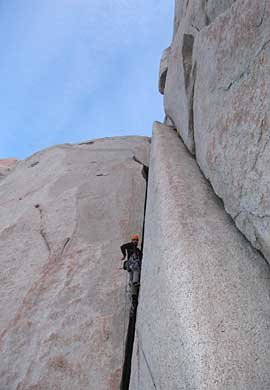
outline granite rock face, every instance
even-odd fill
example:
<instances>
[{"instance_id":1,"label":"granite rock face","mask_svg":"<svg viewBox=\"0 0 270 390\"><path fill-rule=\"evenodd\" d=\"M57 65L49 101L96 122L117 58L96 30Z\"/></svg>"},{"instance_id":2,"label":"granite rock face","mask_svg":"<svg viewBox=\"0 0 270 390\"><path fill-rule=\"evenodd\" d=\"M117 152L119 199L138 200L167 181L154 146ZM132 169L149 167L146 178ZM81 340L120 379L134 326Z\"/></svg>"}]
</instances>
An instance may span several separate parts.
<instances>
[{"instance_id":1,"label":"granite rock face","mask_svg":"<svg viewBox=\"0 0 270 390\"><path fill-rule=\"evenodd\" d=\"M258 249L270 260L270 167L269 152L270 124L269 119L270 93L270 3L266 1L242 0L207 1L201 0L176 0L174 35L168 62L168 68L165 82L164 103L167 118L166 123L173 123L187 147L195 156L204 174L210 181L215 191L224 202L226 210L234 219L238 227L245 235L254 247Z\"/></svg>"},{"instance_id":2,"label":"granite rock face","mask_svg":"<svg viewBox=\"0 0 270 390\"><path fill-rule=\"evenodd\" d=\"M132 365L131 390L151 390L157 389L180 390L268 390L270 386L269 364L270 360L270 326L269 267L265 261L237 229L231 219L225 212L223 206L201 173L196 162L187 151L175 131L163 125L155 124L152 142L145 233L144 255L136 334Z\"/></svg>"},{"instance_id":3,"label":"granite rock face","mask_svg":"<svg viewBox=\"0 0 270 390\"><path fill-rule=\"evenodd\" d=\"M62 145L42 151L23 161L0 183L0 330L0 388L4 390L29 390L68 389L119 390L129 303L126 293L126 273L120 269L121 263L120 244L128 240L131 233L141 233L143 222L146 183L142 173L142 162L147 163L150 139L142 137L121 137L86 142L79 145Z\"/></svg>"},{"instance_id":4,"label":"granite rock face","mask_svg":"<svg viewBox=\"0 0 270 390\"><path fill-rule=\"evenodd\" d=\"M196 157L200 166L207 178L209 178L217 194L223 199L226 209L235 220L237 225L255 247L261 250L266 258L270 260L270 125L269 113L270 101L270 2L246 1L236 2L231 11L221 16L218 21L201 32L197 38L194 50L194 61L197 71L194 99L194 132L196 148ZM212 65L209 72L209 61Z\"/></svg>"},{"instance_id":5,"label":"granite rock face","mask_svg":"<svg viewBox=\"0 0 270 390\"><path fill-rule=\"evenodd\" d=\"M164 94L164 90L166 81L168 66L168 61L170 53L170 47L166 49L165 49L162 55L161 62L160 61L159 79L159 92L162 94Z\"/></svg>"},{"instance_id":6,"label":"granite rock face","mask_svg":"<svg viewBox=\"0 0 270 390\"><path fill-rule=\"evenodd\" d=\"M18 161L14 158L10 158L6 159L0 159L0 180L2 179L12 171L16 165Z\"/></svg>"},{"instance_id":7,"label":"granite rock face","mask_svg":"<svg viewBox=\"0 0 270 390\"><path fill-rule=\"evenodd\" d=\"M210 1L200 0L176 0L175 5L175 15L173 40L171 46L171 51L168 60L168 68L164 91L164 106L166 115L174 124L189 150L194 154L195 150L194 138L193 109L194 85L196 77L196 67L193 67L193 51L195 38L202 30L215 20L215 18L227 10L234 2L234 0L214 0ZM207 66L211 67L210 58Z\"/></svg>"}]
</instances>

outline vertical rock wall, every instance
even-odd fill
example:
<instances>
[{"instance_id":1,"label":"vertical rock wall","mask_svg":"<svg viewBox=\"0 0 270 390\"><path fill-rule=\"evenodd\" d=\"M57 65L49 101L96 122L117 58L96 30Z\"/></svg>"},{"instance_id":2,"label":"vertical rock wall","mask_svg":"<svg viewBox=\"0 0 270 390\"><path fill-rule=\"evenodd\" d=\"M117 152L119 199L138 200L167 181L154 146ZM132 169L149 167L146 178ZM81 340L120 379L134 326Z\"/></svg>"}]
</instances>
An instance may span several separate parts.
<instances>
[{"instance_id":1,"label":"vertical rock wall","mask_svg":"<svg viewBox=\"0 0 270 390\"><path fill-rule=\"evenodd\" d=\"M142 162L147 164L149 139L142 137L121 137L86 142L79 145L61 145L38 153L18 164L14 171L0 182L0 324L0 390L47 390L51 389L72 390L119 390L128 319L129 303L126 291L126 274L121 268L120 244L129 240L131 232L140 233L143 225L146 183L142 173Z\"/></svg>"},{"instance_id":2,"label":"vertical rock wall","mask_svg":"<svg viewBox=\"0 0 270 390\"><path fill-rule=\"evenodd\" d=\"M270 386L269 364L270 360L270 329L269 266L265 261L240 233L205 179L199 169L196 162L188 152L174 130L156 123L154 127L151 153L146 220L144 254L135 343L132 364L131 390L203 390L268 390Z\"/></svg>"},{"instance_id":3,"label":"vertical rock wall","mask_svg":"<svg viewBox=\"0 0 270 390\"><path fill-rule=\"evenodd\" d=\"M269 149L270 127L269 117L270 99L270 23L270 3L264 0L214 0L210 1L200 0L176 0L174 35L167 61L166 80L163 79L164 99L165 110L168 124L174 124L187 147L195 156L204 174L210 181L216 193L223 199L226 210L233 218L238 226L255 248L259 249L270 261L270 170Z\"/></svg>"}]
</instances>

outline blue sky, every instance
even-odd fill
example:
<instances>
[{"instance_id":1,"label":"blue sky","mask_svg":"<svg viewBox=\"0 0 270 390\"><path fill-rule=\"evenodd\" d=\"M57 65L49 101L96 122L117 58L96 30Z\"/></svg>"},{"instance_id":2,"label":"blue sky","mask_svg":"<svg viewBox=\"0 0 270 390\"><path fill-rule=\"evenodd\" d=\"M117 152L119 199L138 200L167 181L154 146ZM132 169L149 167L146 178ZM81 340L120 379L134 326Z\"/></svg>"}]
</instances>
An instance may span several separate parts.
<instances>
[{"instance_id":1,"label":"blue sky","mask_svg":"<svg viewBox=\"0 0 270 390\"><path fill-rule=\"evenodd\" d=\"M158 92L158 70L160 57L163 49L169 45L172 35L174 0L1 0L0 5L0 45L1 49L0 64L1 93L0 102L0 158L11 157L23 158L41 149L58 143L73 142L99 137L131 134L150 135L153 120L163 120L162 98Z\"/></svg>"}]
</instances>

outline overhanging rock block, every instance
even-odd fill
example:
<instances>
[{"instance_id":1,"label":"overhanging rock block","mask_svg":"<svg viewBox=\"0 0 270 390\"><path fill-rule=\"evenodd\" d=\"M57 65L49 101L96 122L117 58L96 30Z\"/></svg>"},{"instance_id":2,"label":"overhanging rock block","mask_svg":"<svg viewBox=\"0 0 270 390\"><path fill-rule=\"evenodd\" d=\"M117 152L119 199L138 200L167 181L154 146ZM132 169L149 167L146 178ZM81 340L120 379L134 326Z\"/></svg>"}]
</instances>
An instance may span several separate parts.
<instances>
[{"instance_id":1,"label":"overhanging rock block","mask_svg":"<svg viewBox=\"0 0 270 390\"><path fill-rule=\"evenodd\" d=\"M194 40L199 31L207 25L207 17L205 11L204 1L192 0L188 2L180 1L176 1L175 14L175 26L173 39L170 52L168 56L168 68L164 93L164 106L166 115L174 124L178 132L187 146L191 153L195 154L193 119L193 98L195 73L196 69L192 71L193 55L193 50Z\"/></svg>"},{"instance_id":2,"label":"overhanging rock block","mask_svg":"<svg viewBox=\"0 0 270 390\"><path fill-rule=\"evenodd\" d=\"M168 56L168 69L166 75L166 82L164 90L164 107L166 115L173 123L178 132L191 153L195 154L196 146L194 142L194 115L193 110L194 90L196 79L196 66L193 66L194 62L194 44L196 37L218 18L217 17L229 11L235 2L235 0L210 0L206 2L205 0L175 0L175 9L174 32L170 52ZM207 51L208 45L205 46L204 60L207 64L208 76L211 77L212 59ZM207 94L204 94L204 98L207 98Z\"/></svg>"},{"instance_id":3,"label":"overhanging rock block","mask_svg":"<svg viewBox=\"0 0 270 390\"><path fill-rule=\"evenodd\" d=\"M164 94L164 92L166 81L168 66L168 62L170 51L170 47L166 49L163 52L160 63L159 76L159 92L162 94Z\"/></svg>"},{"instance_id":4,"label":"overhanging rock block","mask_svg":"<svg viewBox=\"0 0 270 390\"><path fill-rule=\"evenodd\" d=\"M270 390L270 373L269 369L270 355L270 291L269 267L262 256L252 247L237 229L231 219L225 212L223 206L201 173L195 161L186 149L175 131L163 125L156 123L154 127L151 153L149 185L146 217L144 254L137 324L132 369L131 390L165 389L170 390Z\"/></svg>"}]
</instances>

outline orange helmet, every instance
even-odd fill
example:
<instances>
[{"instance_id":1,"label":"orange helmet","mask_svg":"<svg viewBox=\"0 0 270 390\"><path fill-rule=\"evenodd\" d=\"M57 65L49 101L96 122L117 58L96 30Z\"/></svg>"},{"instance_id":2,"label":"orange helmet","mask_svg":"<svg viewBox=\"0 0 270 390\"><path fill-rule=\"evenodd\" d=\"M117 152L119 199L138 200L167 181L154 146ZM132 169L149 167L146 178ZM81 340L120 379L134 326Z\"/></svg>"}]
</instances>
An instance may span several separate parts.
<instances>
[{"instance_id":1,"label":"orange helmet","mask_svg":"<svg viewBox=\"0 0 270 390\"><path fill-rule=\"evenodd\" d=\"M139 242L139 235L134 234L134 235L131 236L131 240L138 240Z\"/></svg>"}]
</instances>

